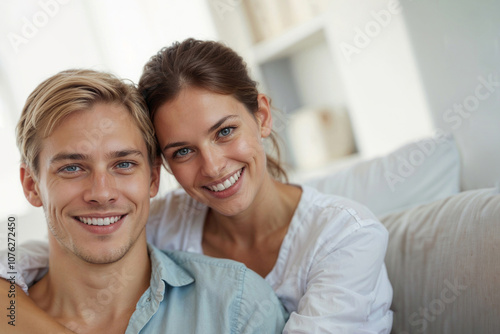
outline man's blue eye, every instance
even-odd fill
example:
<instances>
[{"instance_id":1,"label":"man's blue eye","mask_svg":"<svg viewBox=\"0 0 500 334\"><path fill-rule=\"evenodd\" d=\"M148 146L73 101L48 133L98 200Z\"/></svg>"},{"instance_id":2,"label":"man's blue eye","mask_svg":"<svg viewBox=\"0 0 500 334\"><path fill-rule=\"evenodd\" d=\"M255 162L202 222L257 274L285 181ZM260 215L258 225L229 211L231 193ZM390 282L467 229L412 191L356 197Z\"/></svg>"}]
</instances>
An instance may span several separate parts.
<instances>
[{"instance_id":1,"label":"man's blue eye","mask_svg":"<svg viewBox=\"0 0 500 334\"><path fill-rule=\"evenodd\" d=\"M70 172L75 172L79 170L79 167L77 166L67 166L63 168L63 171Z\"/></svg>"},{"instance_id":2,"label":"man's blue eye","mask_svg":"<svg viewBox=\"0 0 500 334\"><path fill-rule=\"evenodd\" d=\"M118 164L117 167L119 168L126 169L131 167L132 163L130 162L122 162Z\"/></svg>"}]
</instances>

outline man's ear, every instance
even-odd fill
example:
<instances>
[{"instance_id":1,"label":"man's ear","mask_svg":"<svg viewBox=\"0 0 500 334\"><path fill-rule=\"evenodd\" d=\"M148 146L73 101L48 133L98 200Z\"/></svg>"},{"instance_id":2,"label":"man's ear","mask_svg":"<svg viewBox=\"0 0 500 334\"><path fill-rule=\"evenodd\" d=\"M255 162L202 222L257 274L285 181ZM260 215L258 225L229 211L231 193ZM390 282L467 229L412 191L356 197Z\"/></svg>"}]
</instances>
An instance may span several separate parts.
<instances>
[{"instance_id":1,"label":"man's ear","mask_svg":"<svg viewBox=\"0 0 500 334\"><path fill-rule=\"evenodd\" d=\"M262 94L258 94L258 109L255 115L259 124L261 137L264 138L268 137L271 133L272 127L272 116L270 104L269 100L266 95Z\"/></svg>"},{"instance_id":2,"label":"man's ear","mask_svg":"<svg viewBox=\"0 0 500 334\"><path fill-rule=\"evenodd\" d=\"M43 203L42 202L39 192L38 182L35 176L29 167L23 162L20 167L20 176L21 182L25 196L30 203L31 204L36 207L41 207Z\"/></svg>"},{"instance_id":3,"label":"man's ear","mask_svg":"<svg viewBox=\"0 0 500 334\"><path fill-rule=\"evenodd\" d=\"M151 171L150 195L150 198L154 197L158 193L160 181L161 167L161 159L159 156L154 162Z\"/></svg>"}]
</instances>

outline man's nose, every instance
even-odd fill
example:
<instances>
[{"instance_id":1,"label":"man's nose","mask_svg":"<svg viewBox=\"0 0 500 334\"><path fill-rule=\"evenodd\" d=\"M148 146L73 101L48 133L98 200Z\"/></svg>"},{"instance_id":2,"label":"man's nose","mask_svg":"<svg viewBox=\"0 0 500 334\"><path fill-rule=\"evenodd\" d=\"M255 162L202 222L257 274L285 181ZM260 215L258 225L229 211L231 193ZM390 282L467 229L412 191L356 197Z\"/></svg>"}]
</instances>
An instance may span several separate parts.
<instances>
[{"instance_id":1,"label":"man's nose","mask_svg":"<svg viewBox=\"0 0 500 334\"><path fill-rule=\"evenodd\" d=\"M107 172L103 171L101 172L95 172L89 180L90 183L87 190L84 195L84 200L90 203L100 204L102 205L111 203L117 200L118 194L116 187L116 182L114 177Z\"/></svg>"}]
</instances>

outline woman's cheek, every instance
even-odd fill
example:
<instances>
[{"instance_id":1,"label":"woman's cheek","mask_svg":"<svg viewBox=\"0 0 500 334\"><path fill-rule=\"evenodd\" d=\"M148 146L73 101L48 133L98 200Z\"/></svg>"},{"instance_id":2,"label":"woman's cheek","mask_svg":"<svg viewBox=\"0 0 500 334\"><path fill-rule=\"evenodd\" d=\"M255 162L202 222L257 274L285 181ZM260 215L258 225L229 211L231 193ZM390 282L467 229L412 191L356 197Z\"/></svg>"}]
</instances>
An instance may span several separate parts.
<instances>
[{"instance_id":1,"label":"woman's cheek","mask_svg":"<svg viewBox=\"0 0 500 334\"><path fill-rule=\"evenodd\" d=\"M170 169L172 173L176 179L179 184L184 187L185 186L187 181L186 179L187 177L185 176L189 175L189 168L186 166L185 165L183 169L181 166L170 166Z\"/></svg>"},{"instance_id":2,"label":"woman's cheek","mask_svg":"<svg viewBox=\"0 0 500 334\"><path fill-rule=\"evenodd\" d=\"M252 157L256 155L264 153L264 148L260 140L252 139L248 140L239 140L235 141L233 147L232 147L235 153L244 157Z\"/></svg>"}]
</instances>

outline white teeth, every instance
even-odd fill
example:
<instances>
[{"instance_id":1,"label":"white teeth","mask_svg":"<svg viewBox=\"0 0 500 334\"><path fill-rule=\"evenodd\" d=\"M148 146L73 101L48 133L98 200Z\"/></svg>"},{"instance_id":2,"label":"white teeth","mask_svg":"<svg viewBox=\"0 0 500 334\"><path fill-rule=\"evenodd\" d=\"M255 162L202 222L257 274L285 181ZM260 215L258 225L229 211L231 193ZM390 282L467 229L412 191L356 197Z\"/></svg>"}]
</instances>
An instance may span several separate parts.
<instances>
[{"instance_id":1,"label":"white teeth","mask_svg":"<svg viewBox=\"0 0 500 334\"><path fill-rule=\"evenodd\" d=\"M241 175L241 169L234 174L223 182L216 185L210 186L208 188L213 191L215 192L222 191L229 188L233 185L234 185Z\"/></svg>"},{"instance_id":2,"label":"white teeth","mask_svg":"<svg viewBox=\"0 0 500 334\"><path fill-rule=\"evenodd\" d=\"M79 220L84 223L88 225L92 225L105 226L116 223L119 219L120 221L121 216L113 216L115 217L98 218L94 218L78 217Z\"/></svg>"}]
</instances>

